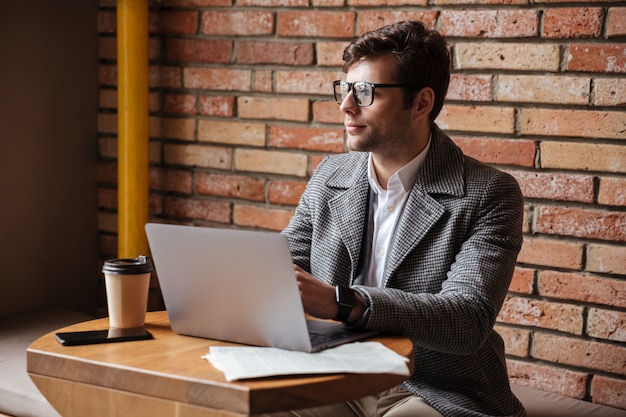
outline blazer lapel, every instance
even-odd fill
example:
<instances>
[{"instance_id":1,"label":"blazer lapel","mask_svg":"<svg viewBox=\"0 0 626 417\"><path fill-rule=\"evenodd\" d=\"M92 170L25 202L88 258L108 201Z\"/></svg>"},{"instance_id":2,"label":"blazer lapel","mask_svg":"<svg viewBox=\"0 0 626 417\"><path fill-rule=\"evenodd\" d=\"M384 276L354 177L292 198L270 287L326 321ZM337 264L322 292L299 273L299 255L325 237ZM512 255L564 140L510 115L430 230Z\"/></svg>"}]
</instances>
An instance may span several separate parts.
<instances>
[{"instance_id":1,"label":"blazer lapel","mask_svg":"<svg viewBox=\"0 0 626 417\"><path fill-rule=\"evenodd\" d=\"M387 286L390 277L397 269L408 254L413 251L437 222L445 214L445 207L436 199L440 195L451 195L460 196L464 195L463 155L460 149L441 131L435 125L432 131L433 135L428 155L407 200L405 207L397 225L384 276L384 286Z\"/></svg>"},{"instance_id":2,"label":"blazer lapel","mask_svg":"<svg viewBox=\"0 0 626 417\"><path fill-rule=\"evenodd\" d=\"M362 154L363 158L355 158L355 163L346 165L337 171L327 180L326 185L332 188L344 188L345 192L340 193L328 202L331 215L331 221L337 225L340 237L348 252L351 264L351 282L356 278L363 234L366 221L369 185L367 177L367 154Z\"/></svg>"}]
</instances>

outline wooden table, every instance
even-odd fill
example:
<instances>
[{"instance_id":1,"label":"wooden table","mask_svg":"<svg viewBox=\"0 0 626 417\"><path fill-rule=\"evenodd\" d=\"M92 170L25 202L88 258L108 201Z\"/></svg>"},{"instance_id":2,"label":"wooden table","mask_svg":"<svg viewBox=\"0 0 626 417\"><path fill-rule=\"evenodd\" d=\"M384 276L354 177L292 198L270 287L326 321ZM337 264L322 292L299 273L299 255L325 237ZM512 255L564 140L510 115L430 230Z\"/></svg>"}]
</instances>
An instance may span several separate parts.
<instances>
[{"instance_id":1,"label":"wooden table","mask_svg":"<svg viewBox=\"0 0 626 417\"><path fill-rule=\"evenodd\" d=\"M274 377L230 382L206 360L201 358L211 346L234 345L229 343L179 335L172 332L166 312L151 312L146 315L146 327L154 336L154 340L66 347L59 344L54 337L55 331L40 338L31 344L27 351L27 371L37 387L63 417L127 417L132 416L173 417L244 416L337 403L366 396L401 383L406 377L387 374L340 374L305 376ZM412 360L412 345L409 339L397 336L383 336L375 339L400 354ZM105 318L69 326L57 331L75 331L107 329L109 320Z\"/></svg>"}]
</instances>

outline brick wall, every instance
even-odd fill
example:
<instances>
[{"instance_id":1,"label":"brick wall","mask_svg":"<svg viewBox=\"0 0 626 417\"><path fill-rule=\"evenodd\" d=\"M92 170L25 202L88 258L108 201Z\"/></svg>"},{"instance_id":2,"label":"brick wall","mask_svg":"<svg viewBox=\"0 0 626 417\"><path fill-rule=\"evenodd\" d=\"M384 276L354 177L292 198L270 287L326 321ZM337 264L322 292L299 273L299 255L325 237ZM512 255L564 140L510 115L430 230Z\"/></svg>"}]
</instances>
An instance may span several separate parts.
<instances>
[{"instance_id":1,"label":"brick wall","mask_svg":"<svg viewBox=\"0 0 626 417\"><path fill-rule=\"evenodd\" d=\"M204 226L222 226L281 230L287 223L310 173L325 155L344 151L342 117L330 94L330 81L344 77L340 69L342 49L353 36L401 19L420 19L440 31L451 43L453 71L447 102L438 120L467 154L507 171L518 179L526 199L525 243L497 329L505 338L511 378L519 383L626 409L626 4L617 1L499 0L232 0L167 0L151 3L150 32L150 150L151 216L153 220ZM100 33L99 210L100 253L103 259L116 254L116 91L115 0L101 0L98 27Z\"/></svg>"}]
</instances>

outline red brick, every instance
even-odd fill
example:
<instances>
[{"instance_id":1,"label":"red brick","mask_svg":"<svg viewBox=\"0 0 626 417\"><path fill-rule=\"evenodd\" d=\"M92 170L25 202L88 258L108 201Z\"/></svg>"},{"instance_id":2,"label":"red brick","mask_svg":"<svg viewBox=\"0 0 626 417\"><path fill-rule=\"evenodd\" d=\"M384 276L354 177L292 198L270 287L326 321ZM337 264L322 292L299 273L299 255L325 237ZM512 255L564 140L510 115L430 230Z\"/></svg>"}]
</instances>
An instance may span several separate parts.
<instances>
[{"instance_id":1,"label":"red brick","mask_svg":"<svg viewBox=\"0 0 626 417\"><path fill-rule=\"evenodd\" d=\"M98 81L100 85L111 86L117 86L117 68L115 65L111 65L101 64L98 68Z\"/></svg>"},{"instance_id":2,"label":"red brick","mask_svg":"<svg viewBox=\"0 0 626 417\"><path fill-rule=\"evenodd\" d=\"M626 105L626 78L597 78L593 80L594 86L594 104L598 106L622 106Z\"/></svg>"},{"instance_id":3,"label":"red brick","mask_svg":"<svg viewBox=\"0 0 626 417\"><path fill-rule=\"evenodd\" d=\"M116 114L108 113L99 113L97 121L98 132L105 133L117 133L118 121Z\"/></svg>"},{"instance_id":4,"label":"red brick","mask_svg":"<svg viewBox=\"0 0 626 417\"><path fill-rule=\"evenodd\" d=\"M587 263L586 270L594 272L609 274L615 274L626 275L626 246L622 245L609 245L594 243L589 243L587 246Z\"/></svg>"},{"instance_id":5,"label":"red brick","mask_svg":"<svg viewBox=\"0 0 626 417\"><path fill-rule=\"evenodd\" d=\"M165 162L169 164L192 166L197 166L209 168L229 169L231 165L231 155L232 151L229 149L203 145L197 145L169 144L164 147Z\"/></svg>"},{"instance_id":6,"label":"red brick","mask_svg":"<svg viewBox=\"0 0 626 417\"><path fill-rule=\"evenodd\" d=\"M107 259L117 257L118 251L118 240L116 235L108 235L100 234L98 238L98 244L100 255Z\"/></svg>"},{"instance_id":7,"label":"red brick","mask_svg":"<svg viewBox=\"0 0 626 417\"><path fill-rule=\"evenodd\" d=\"M98 208L117 209L118 199L118 193L117 189L105 188L99 187L97 191Z\"/></svg>"},{"instance_id":8,"label":"red brick","mask_svg":"<svg viewBox=\"0 0 626 417\"><path fill-rule=\"evenodd\" d=\"M493 101L493 90L492 85L493 75L454 74L452 73L446 99L449 100L472 101Z\"/></svg>"},{"instance_id":9,"label":"red brick","mask_svg":"<svg viewBox=\"0 0 626 417\"><path fill-rule=\"evenodd\" d=\"M519 297L509 297L505 302L498 316L498 321L504 323L538 327L560 331L578 335L582 335L583 329L583 307L569 304L550 302Z\"/></svg>"},{"instance_id":10,"label":"red brick","mask_svg":"<svg viewBox=\"0 0 626 417\"><path fill-rule=\"evenodd\" d=\"M529 355L530 331L521 329L496 325L495 330L500 334L504 341L505 345L505 353L508 355L512 355L520 357L528 357Z\"/></svg>"},{"instance_id":11,"label":"red brick","mask_svg":"<svg viewBox=\"0 0 626 417\"><path fill-rule=\"evenodd\" d=\"M493 164L514 165L528 167L533 167L535 162L536 142L531 140L476 137L462 137L454 136L453 138L456 144L462 149L465 154L488 164Z\"/></svg>"},{"instance_id":12,"label":"red brick","mask_svg":"<svg viewBox=\"0 0 626 417\"><path fill-rule=\"evenodd\" d=\"M201 96L199 100L199 110L200 114L204 115L222 117L232 117L234 114L234 97L230 96Z\"/></svg>"},{"instance_id":13,"label":"red brick","mask_svg":"<svg viewBox=\"0 0 626 417\"><path fill-rule=\"evenodd\" d=\"M162 163L162 143L159 141L156 142L150 141L148 147L149 145L149 161L153 163L159 164Z\"/></svg>"},{"instance_id":14,"label":"red brick","mask_svg":"<svg viewBox=\"0 0 626 417\"><path fill-rule=\"evenodd\" d=\"M264 206L256 206L239 204L235 204L233 212L233 221L235 225L280 231L285 228L293 214L293 210L287 210Z\"/></svg>"},{"instance_id":15,"label":"red brick","mask_svg":"<svg viewBox=\"0 0 626 417\"><path fill-rule=\"evenodd\" d=\"M117 39L113 37L103 36L98 37L98 57L101 59L117 59Z\"/></svg>"},{"instance_id":16,"label":"red brick","mask_svg":"<svg viewBox=\"0 0 626 417\"><path fill-rule=\"evenodd\" d=\"M258 92L273 93L273 78L272 80L273 75L271 70L255 70L253 73L253 90Z\"/></svg>"},{"instance_id":17,"label":"red brick","mask_svg":"<svg viewBox=\"0 0 626 417\"><path fill-rule=\"evenodd\" d=\"M626 206L626 179L622 178L604 177L600 177L600 185L598 195L598 203L606 205L622 206Z\"/></svg>"},{"instance_id":18,"label":"red brick","mask_svg":"<svg viewBox=\"0 0 626 417\"><path fill-rule=\"evenodd\" d=\"M325 128L317 128L275 125L270 127L270 146L285 148L303 149L326 152L333 152L338 153L344 151L344 136L343 129Z\"/></svg>"},{"instance_id":19,"label":"red brick","mask_svg":"<svg viewBox=\"0 0 626 417\"><path fill-rule=\"evenodd\" d=\"M344 0L312 0L310 5L314 7L340 7L344 6Z\"/></svg>"},{"instance_id":20,"label":"red brick","mask_svg":"<svg viewBox=\"0 0 626 417\"><path fill-rule=\"evenodd\" d=\"M317 57L316 61L318 66L343 66L343 51L348 44L348 42L331 42L321 41L316 43L316 51Z\"/></svg>"},{"instance_id":21,"label":"red brick","mask_svg":"<svg viewBox=\"0 0 626 417\"><path fill-rule=\"evenodd\" d=\"M249 70L241 69L219 68L199 68L189 67L183 69L183 83L185 88L227 91L251 91L251 78L252 72Z\"/></svg>"},{"instance_id":22,"label":"red brick","mask_svg":"<svg viewBox=\"0 0 626 417\"><path fill-rule=\"evenodd\" d=\"M453 49L454 57L454 69L478 69L482 71L489 69L524 71L543 71L558 72L560 65L560 45L528 43L489 43L474 41L476 42L456 42Z\"/></svg>"},{"instance_id":23,"label":"red brick","mask_svg":"<svg viewBox=\"0 0 626 417\"><path fill-rule=\"evenodd\" d=\"M273 13L261 10L236 10L232 11L207 11L202 13L201 20L201 29L202 33L212 35L269 35L273 33L274 19Z\"/></svg>"},{"instance_id":24,"label":"red brick","mask_svg":"<svg viewBox=\"0 0 626 417\"><path fill-rule=\"evenodd\" d=\"M97 213L97 227L99 231L110 232L117 232L118 228L118 217L116 213L102 212Z\"/></svg>"},{"instance_id":25,"label":"red brick","mask_svg":"<svg viewBox=\"0 0 626 417\"><path fill-rule=\"evenodd\" d=\"M575 201L589 203L593 203L594 199L594 178L590 175L564 174L552 172L522 171L509 171L517 180L520 185L523 194L525 198L544 199L567 201Z\"/></svg>"},{"instance_id":26,"label":"red brick","mask_svg":"<svg viewBox=\"0 0 626 417\"><path fill-rule=\"evenodd\" d=\"M355 33L355 12L325 11L297 10L299 11L284 11L278 13L277 22L277 34L282 37L288 38L293 37L320 37L324 38L335 37L353 37Z\"/></svg>"},{"instance_id":27,"label":"red brick","mask_svg":"<svg viewBox=\"0 0 626 417\"><path fill-rule=\"evenodd\" d=\"M526 237L521 250L518 256L518 262L526 264L565 268L578 270L582 269L583 255L583 244L581 243L542 238L530 237Z\"/></svg>"},{"instance_id":28,"label":"red brick","mask_svg":"<svg viewBox=\"0 0 626 417\"><path fill-rule=\"evenodd\" d=\"M246 176L222 174L198 173L196 179L196 188L198 193L221 197L227 197L258 201L263 201L265 197L265 179L257 178Z\"/></svg>"},{"instance_id":29,"label":"red brick","mask_svg":"<svg viewBox=\"0 0 626 417\"><path fill-rule=\"evenodd\" d=\"M195 199L171 197L165 197L165 214L171 218L193 219L223 223L230 223L231 213L231 203L227 202Z\"/></svg>"},{"instance_id":30,"label":"red brick","mask_svg":"<svg viewBox=\"0 0 626 417\"><path fill-rule=\"evenodd\" d=\"M150 15L150 33L167 34L187 34L185 35L196 34L198 31L198 11L160 11L157 13Z\"/></svg>"},{"instance_id":31,"label":"red brick","mask_svg":"<svg viewBox=\"0 0 626 417\"><path fill-rule=\"evenodd\" d=\"M592 380L591 389L591 394L593 398L593 402L596 403L603 404L622 409L626 409L626 379L618 379L600 375L594 375Z\"/></svg>"},{"instance_id":32,"label":"red brick","mask_svg":"<svg viewBox=\"0 0 626 417\"><path fill-rule=\"evenodd\" d=\"M312 174L327 155L312 155L311 158L310 169L309 173Z\"/></svg>"},{"instance_id":33,"label":"red brick","mask_svg":"<svg viewBox=\"0 0 626 417\"><path fill-rule=\"evenodd\" d=\"M566 71L596 72L613 73L622 73L626 72L626 44L571 44L568 49Z\"/></svg>"},{"instance_id":34,"label":"red brick","mask_svg":"<svg viewBox=\"0 0 626 417\"><path fill-rule=\"evenodd\" d=\"M541 333L535 333L533 341L533 346L532 353L535 358L573 366L582 367L593 370L598 370L622 375L626 375L626 363L623 359L626 355L626 347L599 342L583 340L571 337L567 337Z\"/></svg>"},{"instance_id":35,"label":"red brick","mask_svg":"<svg viewBox=\"0 0 626 417\"><path fill-rule=\"evenodd\" d=\"M440 20L441 27L440 32L445 37L463 37L508 38L513 37L517 38L528 37L536 37L538 33L539 16L537 10L531 10L518 9L514 10L442 10Z\"/></svg>"},{"instance_id":36,"label":"red brick","mask_svg":"<svg viewBox=\"0 0 626 417\"><path fill-rule=\"evenodd\" d=\"M591 275L550 271L545 270L539 272L539 278L538 289L541 296L559 299L578 301L588 303L593 303L618 307L626 307L626 281L622 280L605 278Z\"/></svg>"},{"instance_id":37,"label":"red brick","mask_svg":"<svg viewBox=\"0 0 626 417\"><path fill-rule=\"evenodd\" d=\"M520 102L541 103L562 104L576 104L585 105L589 103L590 92L591 88L591 80L587 78L574 77L534 75L498 75L497 80L498 84L496 97L497 101L508 102Z\"/></svg>"},{"instance_id":38,"label":"red brick","mask_svg":"<svg viewBox=\"0 0 626 417\"><path fill-rule=\"evenodd\" d=\"M445 104L437 120L440 127L445 130L474 132L495 133L502 133L513 134L515 125L515 109L508 107L474 106Z\"/></svg>"},{"instance_id":39,"label":"red brick","mask_svg":"<svg viewBox=\"0 0 626 417\"><path fill-rule=\"evenodd\" d=\"M150 133L150 137L167 138L185 140L194 140L195 138L196 121L194 119L184 118L149 117Z\"/></svg>"},{"instance_id":40,"label":"red brick","mask_svg":"<svg viewBox=\"0 0 626 417\"><path fill-rule=\"evenodd\" d=\"M517 4L526 5L529 3L528 0L433 0L432 4L435 5L487 5L491 4L500 5L506 5Z\"/></svg>"},{"instance_id":41,"label":"red brick","mask_svg":"<svg viewBox=\"0 0 626 417\"><path fill-rule=\"evenodd\" d=\"M560 367L550 366L534 363L509 360L507 364L510 380L516 384L524 386L529 386L573 398L581 399L585 397L588 374L584 372L571 371Z\"/></svg>"},{"instance_id":42,"label":"red brick","mask_svg":"<svg viewBox=\"0 0 626 417\"><path fill-rule=\"evenodd\" d=\"M192 7L195 6L205 7L214 6L231 6L231 0L158 0L161 5L168 6Z\"/></svg>"},{"instance_id":43,"label":"red brick","mask_svg":"<svg viewBox=\"0 0 626 417\"><path fill-rule=\"evenodd\" d=\"M309 5L308 0L237 0L237 6L267 7L304 7ZM229 1L228 5L231 6L230 0Z\"/></svg>"},{"instance_id":44,"label":"red brick","mask_svg":"<svg viewBox=\"0 0 626 417\"><path fill-rule=\"evenodd\" d=\"M312 103L313 119L315 122L326 123L338 124L342 124L344 119L344 115L341 111L338 104L334 101L316 101Z\"/></svg>"},{"instance_id":45,"label":"red brick","mask_svg":"<svg viewBox=\"0 0 626 417\"><path fill-rule=\"evenodd\" d=\"M607 21L606 28L606 36L610 37L626 35L626 7L613 7L608 9Z\"/></svg>"},{"instance_id":46,"label":"red brick","mask_svg":"<svg viewBox=\"0 0 626 417\"><path fill-rule=\"evenodd\" d=\"M159 216L163 215L164 208L163 197L161 194L150 193L149 198L149 213L152 215Z\"/></svg>"},{"instance_id":47,"label":"red brick","mask_svg":"<svg viewBox=\"0 0 626 417\"><path fill-rule=\"evenodd\" d=\"M298 176L302 177L306 176L308 160L306 155L290 152L269 151L258 149L248 149L240 148L235 150L235 169L239 171L269 173Z\"/></svg>"},{"instance_id":48,"label":"red brick","mask_svg":"<svg viewBox=\"0 0 626 417\"><path fill-rule=\"evenodd\" d=\"M229 40L193 39L166 39L165 44L165 56L168 61L191 63L229 63L233 52L233 43Z\"/></svg>"},{"instance_id":49,"label":"red brick","mask_svg":"<svg viewBox=\"0 0 626 417\"><path fill-rule=\"evenodd\" d=\"M602 8L595 8L582 7L578 8L555 8L547 9L544 13L543 35L547 38L570 38L593 37L600 37L604 12Z\"/></svg>"},{"instance_id":50,"label":"red brick","mask_svg":"<svg viewBox=\"0 0 626 417\"><path fill-rule=\"evenodd\" d=\"M109 11L99 10L97 18L97 28L98 32L103 33L116 33L117 29L117 15L115 11Z\"/></svg>"},{"instance_id":51,"label":"red brick","mask_svg":"<svg viewBox=\"0 0 626 417\"><path fill-rule=\"evenodd\" d=\"M306 182L302 181L291 181L273 180L269 182L268 195L268 202L275 204L282 204L296 206L306 186Z\"/></svg>"},{"instance_id":52,"label":"red brick","mask_svg":"<svg viewBox=\"0 0 626 417\"><path fill-rule=\"evenodd\" d=\"M379 7L392 6L402 6L400 7L409 6L427 6L427 0L347 0L347 5L352 6L375 6Z\"/></svg>"},{"instance_id":53,"label":"red brick","mask_svg":"<svg viewBox=\"0 0 626 417\"><path fill-rule=\"evenodd\" d=\"M151 66L149 69L149 86L152 87L178 88L182 87L182 73L180 68L175 67L155 66Z\"/></svg>"},{"instance_id":54,"label":"red brick","mask_svg":"<svg viewBox=\"0 0 626 417\"><path fill-rule=\"evenodd\" d=\"M237 62L244 64L273 64L296 65L313 65L314 53L313 43L308 42L304 43L262 42L243 41L238 42L237 53Z\"/></svg>"},{"instance_id":55,"label":"red brick","mask_svg":"<svg viewBox=\"0 0 626 417\"><path fill-rule=\"evenodd\" d=\"M545 141L540 144L541 164L541 168L555 168L609 172L626 173L626 148L622 145L614 145L590 143L560 142L551 142Z\"/></svg>"},{"instance_id":56,"label":"red brick","mask_svg":"<svg viewBox=\"0 0 626 417\"><path fill-rule=\"evenodd\" d=\"M558 109L533 109L529 108L521 110L520 122L522 134L539 135L583 137L617 139L623 139L626 131L626 113L617 111L602 111Z\"/></svg>"},{"instance_id":57,"label":"red brick","mask_svg":"<svg viewBox=\"0 0 626 417\"><path fill-rule=\"evenodd\" d=\"M234 121L229 120L202 120L199 122L198 135L198 140L204 142L221 143L235 145L260 146L264 146L266 141L266 127L264 123L245 123Z\"/></svg>"},{"instance_id":58,"label":"red brick","mask_svg":"<svg viewBox=\"0 0 626 417\"><path fill-rule=\"evenodd\" d=\"M192 175L190 171L158 168L151 168L149 172L149 180L151 189L163 191L171 191L190 194L192 191Z\"/></svg>"},{"instance_id":59,"label":"red brick","mask_svg":"<svg viewBox=\"0 0 626 417\"><path fill-rule=\"evenodd\" d=\"M558 207L548 206L543 206L538 208L536 222L536 232L556 235L605 240L622 241L626 241L626 213L622 212L612 212L597 210L590 210L575 208Z\"/></svg>"},{"instance_id":60,"label":"red brick","mask_svg":"<svg viewBox=\"0 0 626 417\"><path fill-rule=\"evenodd\" d=\"M510 286L509 287L509 291L517 293L528 294L533 294L534 270L526 268L516 267L514 271Z\"/></svg>"},{"instance_id":61,"label":"red brick","mask_svg":"<svg viewBox=\"0 0 626 417\"><path fill-rule=\"evenodd\" d=\"M626 342L626 313L622 312L594 308L590 308L589 311L587 321L587 332L588 336L609 340L620 342Z\"/></svg>"},{"instance_id":62,"label":"red brick","mask_svg":"<svg viewBox=\"0 0 626 417\"><path fill-rule=\"evenodd\" d=\"M97 168L97 181L100 183L116 184L118 177L118 172L117 163L99 162Z\"/></svg>"},{"instance_id":63,"label":"red brick","mask_svg":"<svg viewBox=\"0 0 626 417\"><path fill-rule=\"evenodd\" d=\"M238 97L237 102L238 114L241 118L250 119L283 120L306 122L309 120L309 100L297 98L265 97Z\"/></svg>"},{"instance_id":64,"label":"red brick","mask_svg":"<svg viewBox=\"0 0 626 417\"><path fill-rule=\"evenodd\" d=\"M532 218L531 211L534 209L529 204L525 204L524 207L523 220L522 231L525 233L530 233L531 231L530 219Z\"/></svg>"},{"instance_id":65,"label":"red brick","mask_svg":"<svg viewBox=\"0 0 626 417\"><path fill-rule=\"evenodd\" d=\"M359 12L358 19L357 35L380 28L386 25L392 24L399 21L406 20L419 20L426 24L427 27L434 28L437 16L437 11L409 11L376 9L374 10L363 10ZM368 2L368 0L363 0L363 2ZM378 5L379 1L376 1L376 5Z\"/></svg>"},{"instance_id":66,"label":"red brick","mask_svg":"<svg viewBox=\"0 0 626 417\"><path fill-rule=\"evenodd\" d=\"M197 113L196 109L197 97L191 94L165 94L163 97L164 107L164 111L167 113L182 114L193 115Z\"/></svg>"},{"instance_id":67,"label":"red brick","mask_svg":"<svg viewBox=\"0 0 626 417\"><path fill-rule=\"evenodd\" d=\"M276 84L276 93L285 93L325 95L330 99L333 93L332 82L346 77L342 72L326 72L304 71L289 71L279 70L275 72Z\"/></svg>"}]
</instances>

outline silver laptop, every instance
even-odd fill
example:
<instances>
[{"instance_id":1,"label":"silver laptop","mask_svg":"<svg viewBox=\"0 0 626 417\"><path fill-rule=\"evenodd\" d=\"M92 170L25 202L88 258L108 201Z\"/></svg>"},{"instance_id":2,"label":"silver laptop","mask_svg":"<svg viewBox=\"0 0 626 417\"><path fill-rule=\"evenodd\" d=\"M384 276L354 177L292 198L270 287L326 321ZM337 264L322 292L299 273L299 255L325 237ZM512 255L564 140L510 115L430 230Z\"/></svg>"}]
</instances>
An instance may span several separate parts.
<instances>
[{"instance_id":1,"label":"silver laptop","mask_svg":"<svg viewBox=\"0 0 626 417\"><path fill-rule=\"evenodd\" d=\"M268 346L297 351L313 352L371 336L376 333L348 329L340 323L311 320L306 320L295 277L290 253L286 238L278 233L268 232L158 224L146 224L146 231L153 260L172 328L175 333L258 346Z\"/></svg>"}]
</instances>

